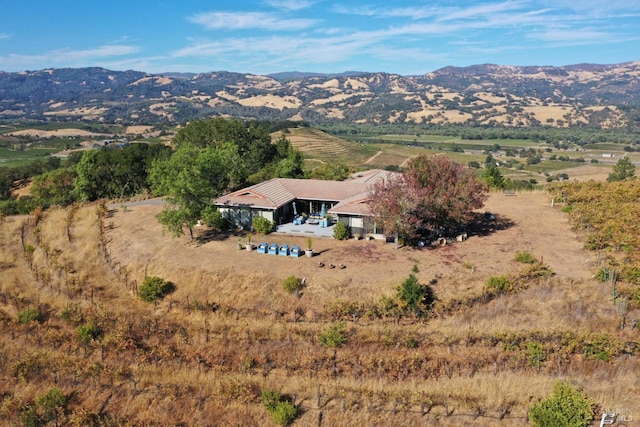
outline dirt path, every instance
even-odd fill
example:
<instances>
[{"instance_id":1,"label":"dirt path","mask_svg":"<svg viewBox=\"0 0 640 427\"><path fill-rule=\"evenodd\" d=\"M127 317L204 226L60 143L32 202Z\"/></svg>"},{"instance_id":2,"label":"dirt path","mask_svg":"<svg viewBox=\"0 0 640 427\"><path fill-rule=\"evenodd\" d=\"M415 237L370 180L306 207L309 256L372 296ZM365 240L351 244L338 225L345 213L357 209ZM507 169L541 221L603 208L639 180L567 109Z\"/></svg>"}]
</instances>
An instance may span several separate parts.
<instances>
[{"instance_id":1,"label":"dirt path","mask_svg":"<svg viewBox=\"0 0 640 427\"><path fill-rule=\"evenodd\" d=\"M377 152L366 161L365 164L371 164L376 158L382 154L383 150L380 150Z\"/></svg>"}]
</instances>

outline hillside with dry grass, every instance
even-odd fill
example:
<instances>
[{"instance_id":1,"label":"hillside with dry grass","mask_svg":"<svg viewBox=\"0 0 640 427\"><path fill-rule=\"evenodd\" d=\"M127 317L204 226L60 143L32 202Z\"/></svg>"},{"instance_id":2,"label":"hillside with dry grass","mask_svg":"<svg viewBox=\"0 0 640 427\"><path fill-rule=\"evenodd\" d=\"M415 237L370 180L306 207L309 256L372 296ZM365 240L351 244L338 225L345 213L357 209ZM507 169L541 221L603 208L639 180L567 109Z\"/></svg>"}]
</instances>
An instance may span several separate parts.
<instances>
[{"instance_id":1,"label":"hillside with dry grass","mask_svg":"<svg viewBox=\"0 0 640 427\"><path fill-rule=\"evenodd\" d=\"M15 73L0 73L0 120L85 121L100 123L147 124L178 124L196 118L227 116L272 120L302 120L315 124L337 122L381 124L396 123L447 125L572 128L585 126L602 129L619 128L634 129L640 97L637 81L640 71L640 61L607 65L582 64L559 67L534 66L522 67L486 64L460 68L448 67L418 76L404 76L386 73L361 73L334 75L305 74L265 76L225 72L215 72L192 75L152 75L135 71L118 72L99 68L53 69Z\"/></svg>"},{"instance_id":2,"label":"hillside with dry grass","mask_svg":"<svg viewBox=\"0 0 640 427\"><path fill-rule=\"evenodd\" d=\"M640 317L638 309L613 303L611 284L592 279L601 259L583 249L582 236L571 229L567 216L543 193L520 193L514 196L493 193L486 206L497 219L480 222L466 241L421 250L373 241L315 239L316 258L275 257L236 249L241 234L216 234L199 228L195 240L165 236L155 218L162 205L147 203L117 206L87 205L4 218L0 227L0 379L0 418L8 425L24 424L34 416L64 425L274 425L262 403L262 391L278 391L298 408L294 426L382 425L505 426L526 424L528 407L550 393L554 378L567 379L596 401L597 411L612 409L629 419L638 413L638 333L633 320ZM425 320L391 308L398 287L416 265L418 281L431 287L436 298L430 315ZM148 304L136 296L146 276L158 276L172 282L176 289L163 299ZM290 275L305 279L305 286L297 297L284 291L281 284ZM343 345L326 346L328 329L344 325ZM44 395L57 388L65 400L48 413ZM304 238L274 234L264 240L303 245ZM511 285L503 289L490 286L491 278L505 276ZM341 262L346 268L328 268Z\"/></svg>"}]
</instances>

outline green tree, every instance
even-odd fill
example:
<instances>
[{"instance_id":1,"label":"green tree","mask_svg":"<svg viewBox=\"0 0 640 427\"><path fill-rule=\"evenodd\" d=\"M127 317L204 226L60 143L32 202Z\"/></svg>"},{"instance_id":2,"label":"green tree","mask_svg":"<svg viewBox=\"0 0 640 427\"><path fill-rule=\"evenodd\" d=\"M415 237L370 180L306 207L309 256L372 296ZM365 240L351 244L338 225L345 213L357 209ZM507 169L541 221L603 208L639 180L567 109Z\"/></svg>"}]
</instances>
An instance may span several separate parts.
<instances>
[{"instance_id":1,"label":"green tree","mask_svg":"<svg viewBox=\"0 0 640 427\"><path fill-rule=\"evenodd\" d=\"M101 160L102 156L98 150L91 150L84 153L80 161L76 166L76 171L77 175L74 181L74 188L80 199L85 200L96 200L102 196L102 190L99 185L106 182L101 180L104 170L101 164Z\"/></svg>"},{"instance_id":2,"label":"green tree","mask_svg":"<svg viewBox=\"0 0 640 427\"><path fill-rule=\"evenodd\" d=\"M158 144L134 144L130 146L121 148L117 147L86 151L76 166L77 175L74 181L74 188L79 199L91 201L103 198L123 197L129 195L136 194L147 187L148 169L155 158L162 158L168 155L168 148Z\"/></svg>"},{"instance_id":3,"label":"green tree","mask_svg":"<svg viewBox=\"0 0 640 427\"><path fill-rule=\"evenodd\" d=\"M474 161L469 161L467 165L469 168L478 169L481 167L480 163L478 161L472 160Z\"/></svg>"},{"instance_id":4,"label":"green tree","mask_svg":"<svg viewBox=\"0 0 640 427\"><path fill-rule=\"evenodd\" d=\"M500 190L505 188L505 182L504 178L496 166L489 166L482 172L481 179L492 189L496 189Z\"/></svg>"},{"instance_id":5,"label":"green tree","mask_svg":"<svg viewBox=\"0 0 640 427\"><path fill-rule=\"evenodd\" d=\"M327 162L329 163L324 163L319 166L314 168L307 174L308 178L324 180L342 181L349 177L349 175L352 171L349 167L343 164L339 163Z\"/></svg>"},{"instance_id":6,"label":"green tree","mask_svg":"<svg viewBox=\"0 0 640 427\"><path fill-rule=\"evenodd\" d=\"M31 189L31 194L38 199L44 204L49 205L54 205L67 206L75 201L74 186L74 181L77 175L75 169L71 168L63 168L50 171L33 178Z\"/></svg>"},{"instance_id":7,"label":"green tree","mask_svg":"<svg viewBox=\"0 0 640 427\"><path fill-rule=\"evenodd\" d=\"M531 407L528 416L529 420L536 426L541 427L581 427L588 426L593 418L594 408L594 402L568 382L558 380L554 383L552 394L548 397L538 402Z\"/></svg>"},{"instance_id":8,"label":"green tree","mask_svg":"<svg viewBox=\"0 0 640 427\"><path fill-rule=\"evenodd\" d=\"M231 143L227 143L215 148L211 147L200 148L193 145L184 145L177 149L169 159L154 162L149 177L155 195L166 195L166 208L157 216L160 223L175 236L184 235L184 227L188 228L191 239L193 236L193 227L202 216L204 209L211 205L213 199L223 192L233 188L244 180L244 171L236 147Z\"/></svg>"},{"instance_id":9,"label":"green tree","mask_svg":"<svg viewBox=\"0 0 640 427\"><path fill-rule=\"evenodd\" d=\"M400 303L400 309L406 313L410 312L418 317L422 317L426 315L432 307L435 300L435 296L432 288L428 285L421 284L414 273L411 273L408 278L403 281L396 289L397 294L396 295Z\"/></svg>"},{"instance_id":10,"label":"green tree","mask_svg":"<svg viewBox=\"0 0 640 427\"><path fill-rule=\"evenodd\" d=\"M292 148L290 148L288 156L278 161L275 166L275 177L284 178L294 178L299 177L303 175L303 166L304 160L303 156L301 152Z\"/></svg>"},{"instance_id":11,"label":"green tree","mask_svg":"<svg viewBox=\"0 0 640 427\"><path fill-rule=\"evenodd\" d=\"M609 175L607 179L608 182L621 181L635 177L635 167L629 158L630 157L625 156L624 158L619 159L613 170Z\"/></svg>"},{"instance_id":12,"label":"green tree","mask_svg":"<svg viewBox=\"0 0 640 427\"><path fill-rule=\"evenodd\" d=\"M274 161L278 156L278 150L283 148L271 143L271 137L262 126L254 123L244 124L237 119L218 118L199 120L190 123L179 131L173 139L174 144L179 148L186 145L190 145L202 148L208 147L213 148L224 146L231 143L237 147L237 151L247 172L247 176L257 172L265 165Z\"/></svg>"}]
</instances>

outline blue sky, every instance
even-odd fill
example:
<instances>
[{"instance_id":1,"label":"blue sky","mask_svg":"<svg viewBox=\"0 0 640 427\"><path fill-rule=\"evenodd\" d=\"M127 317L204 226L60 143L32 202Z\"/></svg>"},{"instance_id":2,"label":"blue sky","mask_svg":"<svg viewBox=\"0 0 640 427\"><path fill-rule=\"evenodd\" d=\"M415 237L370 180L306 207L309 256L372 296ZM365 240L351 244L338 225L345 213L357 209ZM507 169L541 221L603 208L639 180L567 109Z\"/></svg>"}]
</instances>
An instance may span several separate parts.
<instances>
[{"instance_id":1,"label":"blue sky","mask_svg":"<svg viewBox=\"0 0 640 427\"><path fill-rule=\"evenodd\" d=\"M198 0L3 0L0 9L0 71L39 70L49 68L99 66L114 70L135 70L156 73L171 71L186 72L229 71L258 74L288 71L309 71L329 73L347 71L381 71L406 75L424 74L448 65L463 66L486 63L505 65L567 65L587 62L605 64L640 60L640 0L510 0L506 1L440 0L421 1L249 0L226 1Z\"/></svg>"}]
</instances>

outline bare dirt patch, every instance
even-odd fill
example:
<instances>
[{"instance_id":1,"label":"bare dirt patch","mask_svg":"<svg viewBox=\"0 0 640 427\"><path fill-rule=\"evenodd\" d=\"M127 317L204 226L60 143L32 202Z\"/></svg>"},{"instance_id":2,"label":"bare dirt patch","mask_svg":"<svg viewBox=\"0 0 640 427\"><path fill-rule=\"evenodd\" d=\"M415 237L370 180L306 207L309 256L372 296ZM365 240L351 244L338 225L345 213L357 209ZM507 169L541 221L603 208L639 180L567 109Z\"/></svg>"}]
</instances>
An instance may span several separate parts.
<instances>
[{"instance_id":1,"label":"bare dirt patch","mask_svg":"<svg viewBox=\"0 0 640 427\"><path fill-rule=\"evenodd\" d=\"M602 166L584 165L586 166L575 167L557 171L557 173L567 173L571 180L580 181L605 181L612 170L610 166Z\"/></svg>"},{"instance_id":2,"label":"bare dirt patch","mask_svg":"<svg viewBox=\"0 0 640 427\"><path fill-rule=\"evenodd\" d=\"M139 125L135 126L128 126L125 131L126 134L149 134L153 130L153 126L148 126Z\"/></svg>"}]
</instances>

